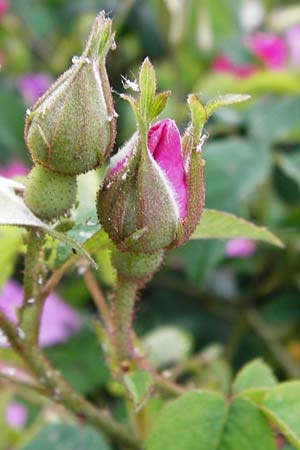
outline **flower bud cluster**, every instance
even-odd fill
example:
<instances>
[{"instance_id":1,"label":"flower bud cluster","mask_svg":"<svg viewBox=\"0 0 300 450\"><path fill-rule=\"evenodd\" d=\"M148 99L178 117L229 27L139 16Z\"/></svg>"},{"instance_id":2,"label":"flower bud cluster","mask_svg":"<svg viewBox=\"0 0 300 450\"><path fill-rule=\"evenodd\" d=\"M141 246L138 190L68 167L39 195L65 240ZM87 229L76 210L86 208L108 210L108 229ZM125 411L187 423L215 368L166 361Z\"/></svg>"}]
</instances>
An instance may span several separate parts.
<instances>
[{"instance_id":1,"label":"flower bud cluster","mask_svg":"<svg viewBox=\"0 0 300 450\"><path fill-rule=\"evenodd\" d=\"M72 66L63 74L58 79L35 104L32 109L27 111L25 125L25 141L35 165L28 179L27 188L25 194L25 201L30 209L38 216L44 219L52 219L61 216L71 208L76 199L76 176L80 174L101 166L111 151L115 140L116 118L111 92L105 65L106 56L109 50L114 44L114 36L111 29L111 21L105 17L104 13L100 13L95 19L92 30L83 53L80 57L73 57Z\"/></svg>"}]
</instances>

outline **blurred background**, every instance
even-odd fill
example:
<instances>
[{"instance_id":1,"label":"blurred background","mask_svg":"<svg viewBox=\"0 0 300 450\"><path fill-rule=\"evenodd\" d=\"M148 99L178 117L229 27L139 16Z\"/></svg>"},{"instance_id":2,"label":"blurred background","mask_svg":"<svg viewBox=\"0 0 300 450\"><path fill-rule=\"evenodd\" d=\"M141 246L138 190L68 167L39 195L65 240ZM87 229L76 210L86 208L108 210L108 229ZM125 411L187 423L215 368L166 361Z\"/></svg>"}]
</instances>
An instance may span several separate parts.
<instances>
[{"instance_id":1,"label":"blurred background","mask_svg":"<svg viewBox=\"0 0 300 450\"><path fill-rule=\"evenodd\" d=\"M156 67L159 90L173 90L164 115L175 119L182 131L188 122L186 95L194 91L204 101L218 94L233 93L251 93L252 99L243 106L220 109L205 128L210 140L204 146L206 193L206 207L232 212L270 228L286 243L284 250L242 239L227 241L194 241L169 254L163 268L143 292L136 308L136 328L150 354L151 361L158 369L173 368L176 380L200 387L208 387L226 392L233 376L241 365L255 357L262 357L271 365L281 380L300 376L300 6L298 1L254 0L0 0L0 176L22 177L28 172L31 162L23 140L24 112L70 64L73 56L80 54L94 16L102 8L114 19L117 48L108 58L108 71L119 116L116 148L129 138L135 127L133 115L118 93L123 92L122 76L134 81L143 58L148 55ZM73 272L64 279L57 292L48 302L43 324L41 345L45 346L49 357L77 389L99 403L114 399L115 410L122 418L122 409L100 352L91 324L95 309L83 279ZM21 237L12 230L2 229L0 243L0 306L12 315L21 301L22 247ZM40 416L40 398L33 407L24 394L4 389L0 400L0 449L7 449L24 434L20 431L47 417L47 407ZM107 253L99 255L100 267L99 281L105 293L111 292L113 276ZM91 206L97 183L97 174L93 173L82 179L80 195ZM0 362L6 358L5 347L0 350Z\"/></svg>"}]
</instances>

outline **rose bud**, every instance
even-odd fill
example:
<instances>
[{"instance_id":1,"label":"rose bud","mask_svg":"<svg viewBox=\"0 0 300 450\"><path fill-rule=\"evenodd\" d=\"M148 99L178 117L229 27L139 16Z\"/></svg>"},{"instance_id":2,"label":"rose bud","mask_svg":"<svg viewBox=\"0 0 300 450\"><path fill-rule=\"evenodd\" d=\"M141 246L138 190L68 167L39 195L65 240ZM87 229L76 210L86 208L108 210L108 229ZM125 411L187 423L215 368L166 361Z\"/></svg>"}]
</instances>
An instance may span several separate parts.
<instances>
[{"instance_id":1,"label":"rose bud","mask_svg":"<svg viewBox=\"0 0 300 450\"><path fill-rule=\"evenodd\" d=\"M194 230L199 221L204 201L203 164L200 152L193 148L193 140L189 129L181 141L180 133L174 121L170 119L165 119L158 122L148 130L147 145L143 145L141 137L136 133L112 159L110 165L97 199L97 206L100 223L120 250L141 253L152 253L158 250L180 245L186 241Z\"/></svg>"},{"instance_id":2,"label":"rose bud","mask_svg":"<svg viewBox=\"0 0 300 450\"><path fill-rule=\"evenodd\" d=\"M25 127L25 140L34 162L42 165L52 171L69 175L77 175L88 171L102 164L111 151L115 137L116 116L115 112L105 65L106 56L109 50L114 44L114 37L111 31L111 20L105 18L104 13L100 13L95 20L91 33L81 57L73 57L73 64L46 92L27 113Z\"/></svg>"}]
</instances>

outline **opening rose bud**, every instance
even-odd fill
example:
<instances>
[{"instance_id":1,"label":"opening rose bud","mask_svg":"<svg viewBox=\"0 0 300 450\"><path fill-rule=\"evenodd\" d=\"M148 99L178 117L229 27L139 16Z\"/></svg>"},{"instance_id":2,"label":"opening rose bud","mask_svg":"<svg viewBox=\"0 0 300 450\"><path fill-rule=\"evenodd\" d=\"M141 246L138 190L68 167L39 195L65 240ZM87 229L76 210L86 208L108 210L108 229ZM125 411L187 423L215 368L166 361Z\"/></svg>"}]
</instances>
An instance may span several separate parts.
<instances>
[{"instance_id":1,"label":"opening rose bud","mask_svg":"<svg viewBox=\"0 0 300 450\"><path fill-rule=\"evenodd\" d=\"M203 205L203 179L201 175L194 183L190 184L192 142L186 140L183 148L179 131L174 121L170 119L165 119L158 122L148 130L147 147L143 146L136 132L130 140L111 160L110 166L97 200L99 219L103 227L121 250L130 250L136 252L150 253L183 243L188 237L185 232L187 230L191 233L189 221L190 215L190 199L196 197L201 208L197 208L197 225ZM198 164L198 171L202 170L202 165ZM202 158L197 153L197 162Z\"/></svg>"}]
</instances>

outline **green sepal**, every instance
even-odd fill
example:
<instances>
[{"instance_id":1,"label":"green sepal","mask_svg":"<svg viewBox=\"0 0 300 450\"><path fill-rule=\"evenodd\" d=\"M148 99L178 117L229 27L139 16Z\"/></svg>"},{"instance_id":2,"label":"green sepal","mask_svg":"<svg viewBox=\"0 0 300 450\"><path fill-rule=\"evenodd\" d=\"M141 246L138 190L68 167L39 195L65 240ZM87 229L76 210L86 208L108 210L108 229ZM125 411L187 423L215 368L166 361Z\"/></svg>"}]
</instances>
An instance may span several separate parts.
<instances>
[{"instance_id":1,"label":"green sepal","mask_svg":"<svg viewBox=\"0 0 300 450\"><path fill-rule=\"evenodd\" d=\"M206 110L196 95L193 94L188 96L188 103L191 113L191 126L193 137L193 146L197 146L200 139L204 124L205 124L208 118Z\"/></svg>"},{"instance_id":2,"label":"green sepal","mask_svg":"<svg viewBox=\"0 0 300 450\"><path fill-rule=\"evenodd\" d=\"M155 96L153 101L152 108L151 112L150 119L151 120L155 119L165 108L169 97L171 95L171 91L166 91L161 93L160 93Z\"/></svg>"},{"instance_id":3,"label":"green sepal","mask_svg":"<svg viewBox=\"0 0 300 450\"><path fill-rule=\"evenodd\" d=\"M140 96L140 100L139 102L141 115L142 115L146 124L148 125L152 117L152 110L154 98L156 90L156 80L155 71L153 66L147 57L142 64L140 71L139 78Z\"/></svg>"}]
</instances>

